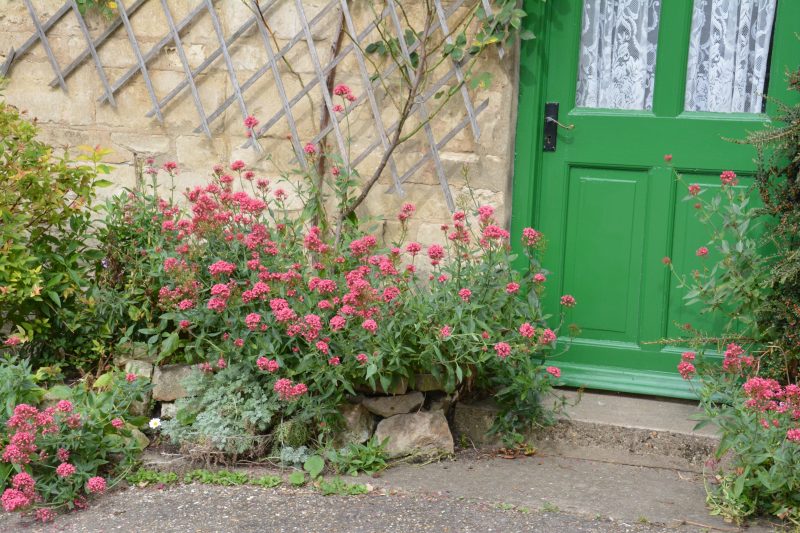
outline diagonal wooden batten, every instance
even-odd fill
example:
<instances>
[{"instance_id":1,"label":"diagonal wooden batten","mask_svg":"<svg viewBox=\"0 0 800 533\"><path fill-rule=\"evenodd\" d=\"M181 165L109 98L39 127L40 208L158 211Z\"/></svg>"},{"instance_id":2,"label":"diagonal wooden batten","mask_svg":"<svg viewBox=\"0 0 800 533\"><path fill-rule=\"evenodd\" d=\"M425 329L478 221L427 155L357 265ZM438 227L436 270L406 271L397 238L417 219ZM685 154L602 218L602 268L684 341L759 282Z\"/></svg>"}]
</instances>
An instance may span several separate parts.
<instances>
[{"instance_id":1,"label":"diagonal wooden batten","mask_svg":"<svg viewBox=\"0 0 800 533\"><path fill-rule=\"evenodd\" d=\"M156 115L159 121L163 123L163 116L159 107L158 109L158 99L155 93L146 65L146 60L142 55L126 10L122 0L117 0L117 7L127 35L137 61L137 66L127 72L133 72L140 71L144 80L150 99L157 109ZM112 87L112 93L119 89L127 80L123 75ZM102 102L103 98L99 100Z\"/></svg>"},{"instance_id":2,"label":"diagonal wooden batten","mask_svg":"<svg viewBox=\"0 0 800 533\"><path fill-rule=\"evenodd\" d=\"M308 163L304 155L303 149L300 144L298 131L291 110L277 63L277 58L272 48L268 31L264 24L263 20L257 20L259 30L268 58L268 64L273 73L275 83L281 100L282 108L287 120L291 135L291 142L297 159L305 171L308 167ZM257 137L260 135L252 131L252 137ZM250 140L254 143L257 142L254 138ZM252 0L253 4L257 6L255 0Z\"/></svg>"},{"instance_id":3,"label":"diagonal wooden batten","mask_svg":"<svg viewBox=\"0 0 800 533\"><path fill-rule=\"evenodd\" d=\"M24 0L26 6L33 22L39 40L45 50L47 56L52 68L58 79L60 87L66 92L68 92L65 81L61 73L60 67L54 55L44 30L39 20L35 10L30 0Z\"/></svg>"},{"instance_id":4,"label":"diagonal wooden batten","mask_svg":"<svg viewBox=\"0 0 800 533\"><path fill-rule=\"evenodd\" d=\"M204 0L211 18L215 33L220 43L220 48L222 51L232 88L239 104L241 114L243 121L248 115L247 105L244 100L232 60L231 59L225 37L218 17L211 0ZM254 144L258 151L262 151L261 145L256 141Z\"/></svg>"},{"instance_id":5,"label":"diagonal wooden batten","mask_svg":"<svg viewBox=\"0 0 800 533\"><path fill-rule=\"evenodd\" d=\"M143 73L147 84L150 76L147 73L146 64L158 55L162 50L166 46L172 41L171 33L167 33L159 42L152 46L147 53L142 54L134 33L132 28L129 23L128 16L120 0L116 3L121 16L125 12L123 23L124 23L137 59L137 65L131 68L112 84L114 94L129 81L139 71ZM205 9L205 4L199 4L175 26L178 32L179 32L194 23L198 17ZM99 102L105 101L105 97L100 97ZM160 117L161 113L160 110L155 114ZM157 98L152 104L156 106Z\"/></svg>"},{"instance_id":6,"label":"diagonal wooden batten","mask_svg":"<svg viewBox=\"0 0 800 533\"><path fill-rule=\"evenodd\" d=\"M295 5L305 37L314 70L317 78L317 82L320 87L324 103L327 108L333 127L335 137L345 166L349 166L349 162L347 158L347 144L344 139L340 129L338 119L333 109L333 104L331 96L326 83L326 75L323 71L316 48L311 30L309 26L301 0L295 0Z\"/></svg>"},{"instance_id":7,"label":"diagonal wooden batten","mask_svg":"<svg viewBox=\"0 0 800 533\"><path fill-rule=\"evenodd\" d=\"M419 102L418 111L423 123L423 127L430 149L439 182L448 207L452 213L455 211L455 204L450 191L443 165L440 158L435 138L429 121L430 117L425 102ZM407 45L403 36L403 30L395 6L395 0L387 0L387 5L390 10L391 18L398 36L398 40L403 57L407 65L411 83L416 83L416 74L412 66L411 56Z\"/></svg>"},{"instance_id":8,"label":"diagonal wooden batten","mask_svg":"<svg viewBox=\"0 0 800 533\"><path fill-rule=\"evenodd\" d=\"M85 49L68 65L62 70L62 74L65 79L79 66L87 59L93 55L90 47L94 47L96 51L114 32L123 25L121 17L113 20L109 25L96 39L92 40L91 44ZM148 0L136 0L136 2L127 8L127 15L130 16ZM55 87L58 83L58 78L55 78L49 82L49 87ZM66 3L64 7L70 7Z\"/></svg>"},{"instance_id":9,"label":"diagonal wooden batten","mask_svg":"<svg viewBox=\"0 0 800 533\"><path fill-rule=\"evenodd\" d=\"M458 62L455 58L451 58L454 65L457 79L460 85L460 91L467 114L469 118L473 136L476 141L480 139L480 129L477 123L473 106L465 81L465 76ZM445 36L445 40L448 44L452 44L453 40L451 36L447 22L447 18L440 3L436 1L435 6L440 28Z\"/></svg>"},{"instance_id":10,"label":"diagonal wooden batten","mask_svg":"<svg viewBox=\"0 0 800 533\"><path fill-rule=\"evenodd\" d=\"M0 75L5 76L9 71L13 61L25 55L40 39L40 34L37 28L37 32L27 40L18 48L11 48L4 63L0 69ZM64 4L46 21L40 27L44 34L64 16L70 9L69 4ZM34 22L39 22L37 17ZM57 85L57 82L51 86Z\"/></svg>"},{"instance_id":11,"label":"diagonal wooden batten","mask_svg":"<svg viewBox=\"0 0 800 533\"><path fill-rule=\"evenodd\" d=\"M226 39L222 40L220 46L210 54L202 63L192 70L192 76L196 77L212 64L223 52L223 45L229 47L256 23L256 16L251 17ZM160 100L160 107L163 108L184 89L188 86L188 81L184 79ZM263 8L263 13L268 11L278 3L272 0L267 6ZM218 116L213 113L207 117L209 123ZM151 117L156 110L152 109L147 112L146 116ZM235 93L231 98L228 106L238 97ZM240 84L240 93L244 90Z\"/></svg>"},{"instance_id":12,"label":"diagonal wooden batten","mask_svg":"<svg viewBox=\"0 0 800 533\"><path fill-rule=\"evenodd\" d=\"M201 120L203 130L210 139L212 136L200 98L198 90L191 73L191 69L182 44L179 33L172 16L166 0L160 0L172 37L174 43L186 77L190 87L193 101Z\"/></svg>"},{"instance_id":13,"label":"diagonal wooden batten","mask_svg":"<svg viewBox=\"0 0 800 533\"><path fill-rule=\"evenodd\" d=\"M274 76L278 61L281 61L291 48L303 39L303 32L299 32L275 54L272 50L271 44L265 43L268 52L273 54L274 60L269 57L267 63L263 66L242 84L242 90L243 92L250 87L267 72L272 70ZM229 96L209 116L209 122L221 115L225 110L234 100L234 96ZM312 27L326 15L335 4L335 2L331 2L324 7L314 18L311 22ZM262 41L269 38L269 32L263 25L263 21L259 20L257 21L262 37ZM256 136L263 135L269 129L263 126L256 131ZM283 111L281 110L275 115L275 119L271 126L281 118ZM249 146L252 140L248 140L243 147ZM316 83L316 77L306 87ZM299 95L296 98L298 102L303 96Z\"/></svg>"},{"instance_id":14,"label":"diagonal wooden batten","mask_svg":"<svg viewBox=\"0 0 800 533\"><path fill-rule=\"evenodd\" d=\"M369 76L361 49L361 42L360 40L354 44L354 52L358 65L363 87L369 102L375 124L384 152L388 151L390 147L389 141L384 126L381 113L376 100L373 88L373 84ZM340 0L341 8L349 34L356 40L358 35L347 4L347 0ZM394 184L399 195L403 196L404 192L400 183L395 161L393 156L390 156L388 163Z\"/></svg>"},{"instance_id":15,"label":"diagonal wooden batten","mask_svg":"<svg viewBox=\"0 0 800 533\"><path fill-rule=\"evenodd\" d=\"M79 27L87 42L88 48L93 59L107 98L111 105L115 107L116 105L104 68L101 62L88 29L77 5L76 0L68 0L77 19Z\"/></svg>"}]
</instances>

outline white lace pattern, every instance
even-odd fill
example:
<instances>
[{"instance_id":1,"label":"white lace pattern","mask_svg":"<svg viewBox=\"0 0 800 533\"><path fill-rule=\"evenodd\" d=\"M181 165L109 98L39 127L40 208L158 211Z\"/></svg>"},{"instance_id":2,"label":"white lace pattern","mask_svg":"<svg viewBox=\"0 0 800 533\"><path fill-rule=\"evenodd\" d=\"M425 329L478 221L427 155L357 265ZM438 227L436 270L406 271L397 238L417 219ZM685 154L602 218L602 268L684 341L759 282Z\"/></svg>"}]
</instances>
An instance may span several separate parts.
<instances>
[{"instance_id":1,"label":"white lace pattern","mask_svg":"<svg viewBox=\"0 0 800 533\"><path fill-rule=\"evenodd\" d=\"M652 105L660 7L661 0L585 0L583 9L581 43L577 86L576 105L582 107L639 110L651 110Z\"/></svg>"},{"instance_id":2,"label":"white lace pattern","mask_svg":"<svg viewBox=\"0 0 800 533\"><path fill-rule=\"evenodd\" d=\"M690 111L741 112L761 113L776 0L695 0L691 34L685 98L685 110Z\"/></svg>"}]
</instances>

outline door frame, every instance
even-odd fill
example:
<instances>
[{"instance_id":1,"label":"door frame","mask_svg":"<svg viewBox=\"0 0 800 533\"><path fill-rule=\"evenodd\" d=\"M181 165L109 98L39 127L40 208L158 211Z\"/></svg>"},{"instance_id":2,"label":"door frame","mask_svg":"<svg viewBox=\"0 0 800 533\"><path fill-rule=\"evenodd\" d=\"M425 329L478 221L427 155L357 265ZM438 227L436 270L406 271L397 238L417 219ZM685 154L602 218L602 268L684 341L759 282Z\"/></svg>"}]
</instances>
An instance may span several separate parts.
<instances>
[{"instance_id":1,"label":"door frame","mask_svg":"<svg viewBox=\"0 0 800 533\"><path fill-rule=\"evenodd\" d=\"M545 80L549 65L547 52L550 46L550 36L559 29L548 23L558 0L523 0L523 6L528 16L524 18L524 28L532 31L537 38L521 42L517 53L518 85L515 144L511 193L511 216L510 223L513 242L521 258L520 237L524 227L539 225L543 130L545 98ZM563 381L565 385L578 386L632 393L649 394L680 398L696 398L696 392L678 374L644 370L618 369L596 365L553 361L566 370ZM789 92L784 75L786 69L797 69L800 64L800 39L794 38L797 28L791 28L791 20L800 20L800 0L778 0L773 32L790 39L773 52L770 66L772 73L781 73L769 77L768 94L774 99L767 102L766 115L773 116L777 108L776 100L788 103L800 101L800 94ZM661 61L687 61L689 42L669 46L662 46L668 37L660 34L656 69ZM685 89L685 67L683 77L679 82L680 88L670 100L664 100L664 111L682 112ZM692 0L670 0L675 4L682 2L684 7L691 5ZM692 19L680 21L689 28Z\"/></svg>"}]
</instances>

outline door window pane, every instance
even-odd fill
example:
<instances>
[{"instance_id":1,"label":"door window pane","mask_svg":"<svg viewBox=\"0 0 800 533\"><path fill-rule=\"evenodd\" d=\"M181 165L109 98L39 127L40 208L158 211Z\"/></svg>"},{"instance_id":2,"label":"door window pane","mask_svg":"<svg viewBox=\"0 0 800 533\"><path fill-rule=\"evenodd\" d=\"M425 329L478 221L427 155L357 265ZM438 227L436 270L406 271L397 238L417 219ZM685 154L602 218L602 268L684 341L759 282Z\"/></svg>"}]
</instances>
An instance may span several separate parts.
<instances>
[{"instance_id":1,"label":"door window pane","mask_svg":"<svg viewBox=\"0 0 800 533\"><path fill-rule=\"evenodd\" d=\"M585 0L583 9L582 26L576 105L582 107L639 110L651 110L652 104L660 8L661 0Z\"/></svg>"},{"instance_id":2,"label":"door window pane","mask_svg":"<svg viewBox=\"0 0 800 533\"><path fill-rule=\"evenodd\" d=\"M762 111L762 105L776 4L776 0L695 0L691 34L685 98L685 110L690 111L741 112L758 113Z\"/></svg>"}]
</instances>

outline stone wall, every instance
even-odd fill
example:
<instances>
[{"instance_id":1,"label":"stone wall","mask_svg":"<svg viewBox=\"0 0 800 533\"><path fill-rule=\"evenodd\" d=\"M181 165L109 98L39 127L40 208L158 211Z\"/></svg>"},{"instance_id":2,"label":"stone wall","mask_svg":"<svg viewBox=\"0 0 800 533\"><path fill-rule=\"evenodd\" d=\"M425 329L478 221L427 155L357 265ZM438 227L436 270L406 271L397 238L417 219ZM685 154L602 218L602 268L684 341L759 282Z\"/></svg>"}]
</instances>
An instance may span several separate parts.
<instances>
[{"instance_id":1,"label":"stone wall","mask_svg":"<svg viewBox=\"0 0 800 533\"><path fill-rule=\"evenodd\" d=\"M189 91L184 91L164 110L164 122L144 116L151 106L143 78L139 73L116 96L117 107L97 101L104 95L100 79L91 59L83 63L67 80L68 93L48 85L54 76L43 47L39 44L13 63L4 99L38 119L44 139L58 146L99 145L114 150L107 160L114 164L112 193L135 184L134 154L179 162L180 173L174 186L179 191L204 179L214 164L241 159L257 171L258 176L280 181L280 168L290 168L292 154L285 118L261 142L273 161L243 146L246 140L239 108L234 104L227 109L224 116L211 124L213 139L193 131L200 121ZM492 87L472 93L473 101L479 102L488 96L490 105L478 118L483 134L477 143L467 127L443 148L441 156L454 197L465 195L464 168L480 201L494 204L508 218L510 182L516 102L516 64L512 52L500 60L493 50L483 62L482 69L493 73ZM406 183L406 198L385 192L391 181L387 170L361 209L371 215L387 215L384 230L388 236L398 230L394 215L403 201L415 202L418 210L407 237L427 243L443 240L439 227L449 216L432 163L428 162ZM0 65L11 48L19 46L36 31L22 0L0 0ZM68 14L47 33L57 59L62 68L84 49L86 44L74 15ZM169 31L159 1L150 0L130 18L140 45L145 52ZM240 83L264 64L266 54L257 31L253 28L233 46L231 55ZM219 59L198 78L198 90L205 109L213 109L233 93L224 62ZM190 66L198 66L218 45L209 16L205 16L181 35ZM156 94L162 97L184 77L176 49L168 47L148 65ZM111 83L133 65L132 47L120 29L98 51ZM272 78L266 75L244 94L251 113L260 118L270 116L280 105ZM298 45L286 56L295 74L282 64L283 80L291 94L315 75L304 43ZM301 29L292 1L284 0L267 16L277 44L282 45ZM303 143L317 131L321 107L320 90L312 90L294 109ZM252 14L239 0L217 0L215 4L226 36ZM370 106L363 104L351 118L351 133L354 153L372 141ZM432 125L438 139L464 117L463 101L454 97ZM353 56L338 66L336 83L348 83L357 94L362 88ZM398 166L407 165L426 148L425 135L418 135L398 151ZM331 23L318 26L313 33L324 64L330 57ZM350 1L358 27L364 27L371 17L367 0ZM168 0L175 20L180 20L200 0ZM33 0L43 22L63 3L59 0ZM85 17L92 35L98 35L109 22L97 14ZM378 150L357 168L362 176L370 174L381 155ZM309 18L324 5L323 0L303 0ZM391 107L385 95L380 104L391 119ZM413 2L404 4L413 17L418 8ZM330 12L331 21L339 15Z\"/></svg>"}]
</instances>

